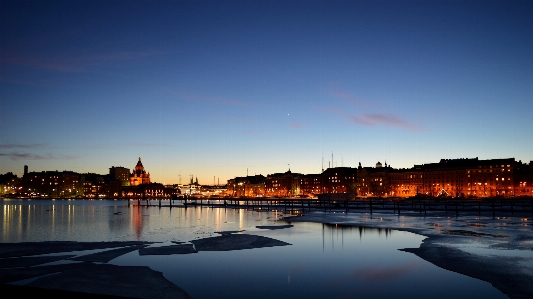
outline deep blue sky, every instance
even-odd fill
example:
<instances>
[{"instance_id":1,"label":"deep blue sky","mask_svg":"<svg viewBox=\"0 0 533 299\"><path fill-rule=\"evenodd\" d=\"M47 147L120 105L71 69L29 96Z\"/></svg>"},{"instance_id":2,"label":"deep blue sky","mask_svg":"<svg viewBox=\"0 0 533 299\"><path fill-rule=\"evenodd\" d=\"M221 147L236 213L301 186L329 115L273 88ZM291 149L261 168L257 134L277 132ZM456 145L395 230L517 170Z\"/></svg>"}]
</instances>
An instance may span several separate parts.
<instances>
[{"instance_id":1,"label":"deep blue sky","mask_svg":"<svg viewBox=\"0 0 533 299\"><path fill-rule=\"evenodd\" d=\"M170 183L187 182L191 173L203 184L212 184L214 177L222 183L235 176L272 173L285 171L290 167L293 172L318 173L329 165L332 153L334 166L373 166L378 160L399 168L438 161L442 158L472 158L489 159L513 157L526 163L533 159L533 1L157 1L1 1L0 9L0 173L11 171L21 176L25 164L33 171L50 170L107 173L110 166L134 167L139 156L155 182Z\"/></svg>"}]
</instances>

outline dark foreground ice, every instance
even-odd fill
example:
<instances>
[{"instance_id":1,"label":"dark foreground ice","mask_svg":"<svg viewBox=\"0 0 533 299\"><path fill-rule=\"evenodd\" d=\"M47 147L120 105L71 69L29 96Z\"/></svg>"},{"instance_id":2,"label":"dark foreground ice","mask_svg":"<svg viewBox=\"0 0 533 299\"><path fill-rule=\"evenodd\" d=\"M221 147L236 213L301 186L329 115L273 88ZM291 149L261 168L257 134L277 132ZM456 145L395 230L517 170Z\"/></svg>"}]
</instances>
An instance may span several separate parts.
<instances>
[{"instance_id":1,"label":"dark foreground ice","mask_svg":"<svg viewBox=\"0 0 533 299\"><path fill-rule=\"evenodd\" d=\"M235 231L219 232L220 236L195 240L190 244L183 244L176 242L168 246L148 247L157 244L146 242L42 242L20 243L0 243L0 284L13 283L26 286L33 291L32 287L56 290L135 298L192 298L186 291L166 279L162 273L143 266L119 266L106 264L111 260L125 254L138 250L139 255L195 254L199 251L226 251L290 245L275 239L255 235L235 234ZM85 254L78 254L88 250L95 250L99 252ZM73 296L68 292L66 297Z\"/></svg>"}]
</instances>

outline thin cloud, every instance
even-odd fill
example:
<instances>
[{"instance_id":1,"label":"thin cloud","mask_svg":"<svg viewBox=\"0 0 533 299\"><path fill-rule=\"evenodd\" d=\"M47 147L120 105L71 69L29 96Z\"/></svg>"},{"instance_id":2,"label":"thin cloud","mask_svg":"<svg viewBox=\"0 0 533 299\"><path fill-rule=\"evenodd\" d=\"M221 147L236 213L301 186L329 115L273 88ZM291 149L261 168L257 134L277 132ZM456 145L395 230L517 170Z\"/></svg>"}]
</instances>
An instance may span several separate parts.
<instances>
[{"instance_id":1,"label":"thin cloud","mask_svg":"<svg viewBox=\"0 0 533 299\"><path fill-rule=\"evenodd\" d=\"M29 67L46 69L51 70L63 72L69 72L73 73L78 72L83 72L85 68L73 65L73 63L65 60L61 61L57 61L58 59L51 58L45 59L37 59L33 57L21 57L14 55L11 56L7 55L5 57L1 58L0 63L5 64L16 65Z\"/></svg>"},{"instance_id":2,"label":"thin cloud","mask_svg":"<svg viewBox=\"0 0 533 299\"><path fill-rule=\"evenodd\" d=\"M353 105L361 107L362 106L366 106L369 104L366 102L361 100L354 94L347 92L336 86L332 86L328 88L327 87L327 92L331 96L335 98L340 99Z\"/></svg>"},{"instance_id":3,"label":"thin cloud","mask_svg":"<svg viewBox=\"0 0 533 299\"><path fill-rule=\"evenodd\" d=\"M12 152L10 153L0 153L0 157L7 157L11 159L16 161L21 160L40 160L55 159L53 158L55 157L50 154L44 155L37 155L28 153Z\"/></svg>"},{"instance_id":4,"label":"thin cloud","mask_svg":"<svg viewBox=\"0 0 533 299\"><path fill-rule=\"evenodd\" d=\"M113 144L102 144L90 146L91 148L102 149L112 149L124 147L159 147L163 146L164 147L169 146L169 144L157 143L115 143Z\"/></svg>"},{"instance_id":5,"label":"thin cloud","mask_svg":"<svg viewBox=\"0 0 533 299\"><path fill-rule=\"evenodd\" d=\"M52 70L61 72L76 73L86 72L88 68L112 61L131 61L138 60L143 58L168 53L164 51L120 51L110 53L98 54L75 57L65 57L61 56L57 57L46 57L22 56L17 53L5 53L0 59L0 63L5 64L15 65Z\"/></svg>"},{"instance_id":6,"label":"thin cloud","mask_svg":"<svg viewBox=\"0 0 533 299\"><path fill-rule=\"evenodd\" d=\"M256 119L243 117L238 117L214 116L209 116L205 115L207 116L203 116L204 118L215 121L220 121L240 123L256 123L260 122Z\"/></svg>"},{"instance_id":7,"label":"thin cloud","mask_svg":"<svg viewBox=\"0 0 533 299\"><path fill-rule=\"evenodd\" d=\"M0 149L7 149L22 148L26 148L24 149L31 148L38 148L46 146L44 145L46 144L39 143L37 144L0 144Z\"/></svg>"},{"instance_id":8,"label":"thin cloud","mask_svg":"<svg viewBox=\"0 0 533 299\"><path fill-rule=\"evenodd\" d=\"M299 129L303 128L303 125L299 124L293 124L289 126L294 129Z\"/></svg>"},{"instance_id":9,"label":"thin cloud","mask_svg":"<svg viewBox=\"0 0 533 299\"><path fill-rule=\"evenodd\" d=\"M123 51L96 55L83 57L81 60L90 61L100 61L104 62L122 60L126 60L128 61L141 59L147 57L155 56L165 54L169 52L165 51L157 51L154 50L150 51Z\"/></svg>"},{"instance_id":10,"label":"thin cloud","mask_svg":"<svg viewBox=\"0 0 533 299\"><path fill-rule=\"evenodd\" d=\"M128 143L130 144L125 144L126 146L139 147L153 147L164 146L168 146L168 144L156 143Z\"/></svg>"},{"instance_id":11,"label":"thin cloud","mask_svg":"<svg viewBox=\"0 0 533 299\"><path fill-rule=\"evenodd\" d=\"M352 94L340 91L333 91L335 92L331 92L331 95L335 97L340 98L347 101L352 104L359 105L365 104L362 101L358 100L356 96Z\"/></svg>"},{"instance_id":12,"label":"thin cloud","mask_svg":"<svg viewBox=\"0 0 533 299\"><path fill-rule=\"evenodd\" d=\"M321 110L331 114L333 114L345 119L348 119L352 124L364 126L373 127L381 125L414 131L420 130L419 128L405 121L394 115L388 114L365 114L365 113L354 115L350 115L346 113L342 110L336 107L325 107L320 109Z\"/></svg>"},{"instance_id":13,"label":"thin cloud","mask_svg":"<svg viewBox=\"0 0 533 299\"><path fill-rule=\"evenodd\" d=\"M374 126L375 124L364 119L359 116L349 116L350 121L354 124L359 125L370 126Z\"/></svg>"},{"instance_id":14,"label":"thin cloud","mask_svg":"<svg viewBox=\"0 0 533 299\"><path fill-rule=\"evenodd\" d=\"M397 117L393 115L387 114L361 114L359 115L350 117L352 123L359 125L372 126L383 125L391 127L395 127L409 130L413 131L418 129L416 127Z\"/></svg>"},{"instance_id":15,"label":"thin cloud","mask_svg":"<svg viewBox=\"0 0 533 299\"><path fill-rule=\"evenodd\" d=\"M331 114L334 114L340 116L344 118L348 116L340 109L336 107L328 106L329 107L324 107L317 109Z\"/></svg>"},{"instance_id":16,"label":"thin cloud","mask_svg":"<svg viewBox=\"0 0 533 299\"><path fill-rule=\"evenodd\" d=\"M178 96L191 101L200 102L204 102L218 104L234 106L245 107L252 107L255 106L249 103L235 100L216 97L209 97L196 95L192 94L182 93L178 93Z\"/></svg>"}]
</instances>

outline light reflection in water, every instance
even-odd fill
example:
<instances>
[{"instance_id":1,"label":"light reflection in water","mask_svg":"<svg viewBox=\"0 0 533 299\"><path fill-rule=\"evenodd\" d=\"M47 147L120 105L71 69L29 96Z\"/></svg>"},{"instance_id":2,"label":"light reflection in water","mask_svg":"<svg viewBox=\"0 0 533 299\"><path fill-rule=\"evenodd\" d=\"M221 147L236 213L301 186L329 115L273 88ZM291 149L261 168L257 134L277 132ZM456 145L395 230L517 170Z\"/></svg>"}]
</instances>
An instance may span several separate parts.
<instances>
[{"instance_id":1,"label":"light reflection in water","mask_svg":"<svg viewBox=\"0 0 533 299\"><path fill-rule=\"evenodd\" d=\"M229 251L203 251L193 254L162 256L139 256L138 252L129 253L112 261L116 265L144 265L161 272L170 280L187 291L195 298L229 297L236 298L311 297L316 298L349 297L408 298L416 297L453 298L504 298L504 296L486 283L435 267L412 254L398 251L398 248L418 247L424 237L410 233L385 229L346 226L341 224L294 223L294 227L277 230L257 229L257 225L281 225L286 223L278 220L283 212L255 212L243 210L204 208L187 208L129 207L123 202L93 201L58 201L33 201L31 205L23 201L4 202L2 242L45 241L84 241L139 240L160 242L178 240L187 242L217 235L214 231L245 230L244 234L253 234L285 242L292 245Z\"/></svg>"}]
</instances>

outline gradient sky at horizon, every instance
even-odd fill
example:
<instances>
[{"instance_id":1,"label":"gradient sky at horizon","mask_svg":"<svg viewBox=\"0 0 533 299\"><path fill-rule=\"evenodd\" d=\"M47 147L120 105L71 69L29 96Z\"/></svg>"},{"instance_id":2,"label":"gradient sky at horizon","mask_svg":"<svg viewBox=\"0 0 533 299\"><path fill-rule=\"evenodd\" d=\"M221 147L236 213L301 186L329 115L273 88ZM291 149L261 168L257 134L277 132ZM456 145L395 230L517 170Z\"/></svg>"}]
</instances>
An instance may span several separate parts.
<instances>
[{"instance_id":1,"label":"gradient sky at horizon","mask_svg":"<svg viewBox=\"0 0 533 299\"><path fill-rule=\"evenodd\" d=\"M111 166L134 168L139 156L155 182L169 183L187 183L191 174L203 185L237 176L283 172L317 173L330 165L333 152L333 166L373 166L379 160L399 169L438 161L442 158L513 158L527 162L533 159L533 1L157 1L1 1L0 9L0 173L12 172L20 176L26 164L31 171L65 170L106 174Z\"/></svg>"}]
</instances>

